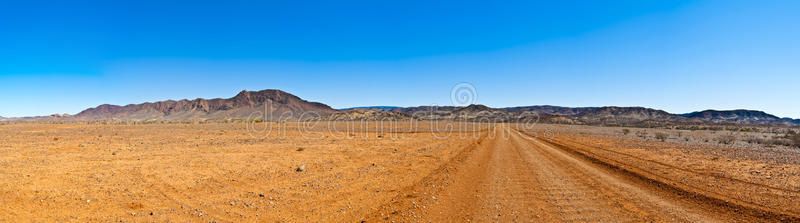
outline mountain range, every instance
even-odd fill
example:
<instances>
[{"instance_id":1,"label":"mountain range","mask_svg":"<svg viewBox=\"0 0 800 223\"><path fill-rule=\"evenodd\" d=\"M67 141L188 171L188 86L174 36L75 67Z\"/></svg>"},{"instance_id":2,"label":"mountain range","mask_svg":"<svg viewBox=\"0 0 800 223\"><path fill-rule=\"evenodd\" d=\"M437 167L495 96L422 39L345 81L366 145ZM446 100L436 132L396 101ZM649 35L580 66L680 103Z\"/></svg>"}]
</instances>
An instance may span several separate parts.
<instances>
[{"instance_id":1,"label":"mountain range","mask_svg":"<svg viewBox=\"0 0 800 223\"><path fill-rule=\"evenodd\" d=\"M412 107L378 106L348 108L338 110L319 102L309 102L289 93L279 90L263 90L261 91L242 91L232 98L181 100L177 101L171 100L121 106L106 104L87 109L75 115L62 114L40 117L14 118L0 118L0 120L71 120L80 121L103 120L217 120L238 119L289 120L312 119L345 120L365 120L406 119L411 118L429 120L451 119L456 120L513 122L518 121L534 121L548 123L621 125L680 124L731 124L800 126L800 119L782 118L761 111L749 110L708 110L682 114L673 114L662 110L640 107L565 107L545 105L498 108L492 108L482 105L472 105L460 107L448 106L422 106Z\"/></svg>"},{"instance_id":2,"label":"mountain range","mask_svg":"<svg viewBox=\"0 0 800 223\"><path fill-rule=\"evenodd\" d=\"M206 99L182 100L176 101L170 100L151 103L135 104L123 106L105 104L85 110L73 116L72 119L83 120L114 119L137 120L148 120L152 119L163 120L221 119L238 119L249 118L272 119L290 118L299 119L303 112L310 111L316 112L320 115L327 115L338 111L326 105L316 102L310 102L280 90L263 90L261 91L242 91L234 97L226 99Z\"/></svg>"}]
</instances>

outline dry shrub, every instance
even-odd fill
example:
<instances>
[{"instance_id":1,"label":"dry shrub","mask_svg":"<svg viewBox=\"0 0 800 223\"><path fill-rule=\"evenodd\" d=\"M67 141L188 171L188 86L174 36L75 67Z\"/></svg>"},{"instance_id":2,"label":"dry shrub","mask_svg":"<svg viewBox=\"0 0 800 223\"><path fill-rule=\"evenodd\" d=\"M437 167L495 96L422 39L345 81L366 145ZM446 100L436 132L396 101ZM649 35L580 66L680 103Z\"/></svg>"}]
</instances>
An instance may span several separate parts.
<instances>
[{"instance_id":1,"label":"dry shrub","mask_svg":"<svg viewBox=\"0 0 800 223\"><path fill-rule=\"evenodd\" d=\"M794 145L796 147L800 147L800 134L795 134L791 136L790 139Z\"/></svg>"},{"instance_id":2,"label":"dry shrub","mask_svg":"<svg viewBox=\"0 0 800 223\"><path fill-rule=\"evenodd\" d=\"M622 133L625 135L629 134L630 132L630 130L628 129L622 129Z\"/></svg>"},{"instance_id":3,"label":"dry shrub","mask_svg":"<svg viewBox=\"0 0 800 223\"><path fill-rule=\"evenodd\" d=\"M636 135L639 137L643 139L647 138L647 132L642 131L638 131L637 130Z\"/></svg>"},{"instance_id":4,"label":"dry shrub","mask_svg":"<svg viewBox=\"0 0 800 223\"><path fill-rule=\"evenodd\" d=\"M764 145L768 147L772 147L777 145L790 146L792 145L792 142L785 139L777 138L766 138L752 137L746 140L746 142L753 144L757 144Z\"/></svg>"},{"instance_id":5,"label":"dry shrub","mask_svg":"<svg viewBox=\"0 0 800 223\"><path fill-rule=\"evenodd\" d=\"M721 144L733 144L736 140L737 139L736 136L732 135L722 135L717 138L717 141Z\"/></svg>"},{"instance_id":6,"label":"dry shrub","mask_svg":"<svg viewBox=\"0 0 800 223\"><path fill-rule=\"evenodd\" d=\"M663 142L664 141L668 138L668 135L667 134L662 132L657 132L659 133L655 133L655 138Z\"/></svg>"}]
</instances>

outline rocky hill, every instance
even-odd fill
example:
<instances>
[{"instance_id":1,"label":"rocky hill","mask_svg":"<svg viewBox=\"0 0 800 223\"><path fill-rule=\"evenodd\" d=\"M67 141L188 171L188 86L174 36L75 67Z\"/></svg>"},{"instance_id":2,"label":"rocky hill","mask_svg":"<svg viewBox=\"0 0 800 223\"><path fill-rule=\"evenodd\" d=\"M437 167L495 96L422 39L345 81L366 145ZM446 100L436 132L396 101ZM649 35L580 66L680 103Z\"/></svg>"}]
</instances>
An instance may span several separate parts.
<instances>
[{"instance_id":1,"label":"rocky hill","mask_svg":"<svg viewBox=\"0 0 800 223\"><path fill-rule=\"evenodd\" d=\"M362 110L381 111L386 111L398 108L402 108L401 107L393 106L366 106L364 107L356 107L340 109L340 110L344 111L357 110Z\"/></svg>"},{"instance_id":2,"label":"rocky hill","mask_svg":"<svg viewBox=\"0 0 800 223\"><path fill-rule=\"evenodd\" d=\"M307 119L338 120L394 120L407 119L430 120L456 120L490 122L529 122L602 125L699 124L731 124L800 126L800 119L780 118L761 111L747 110L732 110L726 111L708 110L684 114L673 114L662 110L640 107L565 107L545 105L499 108L493 108L483 105L471 105L462 107L446 106L429 106L407 107L381 106L359 107L336 110L322 103L307 101L289 93L278 90L263 90L261 91L243 91L231 98L219 99L172 100L121 106L107 104L85 110L73 116L62 114L39 117L11 118L0 118L7 121L100 120L213 120L236 119L288 120Z\"/></svg>"},{"instance_id":3,"label":"rocky hill","mask_svg":"<svg viewBox=\"0 0 800 223\"><path fill-rule=\"evenodd\" d=\"M576 118L590 124L614 123L619 124L632 124L644 122L665 122L678 123L689 122L686 118L660 110L641 107L602 107L594 109L588 110L573 116Z\"/></svg>"},{"instance_id":4,"label":"rocky hill","mask_svg":"<svg viewBox=\"0 0 800 223\"><path fill-rule=\"evenodd\" d=\"M661 110L642 107L618 107L614 106L598 107L565 107L546 105L499 108L492 108L482 105L471 105L464 107L442 106L394 107L388 106L365 107L357 108L375 111L391 111L404 113L423 120L440 120L444 119L465 120L521 121L536 119L542 123L621 125L639 125L686 124L736 124L759 125L786 125L793 126L800 125L800 120L785 118L779 118L761 111L743 110L718 111L710 110L685 114L674 114Z\"/></svg>"},{"instance_id":5,"label":"rocky hill","mask_svg":"<svg viewBox=\"0 0 800 223\"><path fill-rule=\"evenodd\" d=\"M322 120L341 121L386 121L407 120L412 118L412 116L408 114L400 112L369 109L356 109L354 110L344 110L339 112L333 113L327 116L321 117Z\"/></svg>"},{"instance_id":6,"label":"rocky hill","mask_svg":"<svg viewBox=\"0 0 800 223\"><path fill-rule=\"evenodd\" d=\"M326 115L337 111L324 104L306 101L294 95L278 90L263 90L261 91L243 91L234 97L226 99L206 99L182 100L176 101L170 100L150 103L134 104L123 106L103 104L97 107L88 109L77 114L72 118L80 120L96 120L111 119L134 120L180 120L203 119L225 119L229 118L236 119L257 118L271 120L277 120L282 117L295 119L300 117L303 112L314 112L320 115Z\"/></svg>"},{"instance_id":7,"label":"rocky hill","mask_svg":"<svg viewBox=\"0 0 800 223\"><path fill-rule=\"evenodd\" d=\"M699 122L708 123L725 123L748 124L755 124L759 125L768 124L785 124L789 125L794 124L800 124L799 120L794 120L786 118L783 119L773 115L761 111L751 110L730 110L726 111L708 110L683 114L679 115Z\"/></svg>"},{"instance_id":8,"label":"rocky hill","mask_svg":"<svg viewBox=\"0 0 800 223\"><path fill-rule=\"evenodd\" d=\"M531 106L515 107L503 108L503 110L510 112L533 112L541 114L548 114L553 115L573 117L590 110L598 109L598 107L578 107L574 108L570 107L565 107L546 105L541 105L539 106Z\"/></svg>"}]
</instances>

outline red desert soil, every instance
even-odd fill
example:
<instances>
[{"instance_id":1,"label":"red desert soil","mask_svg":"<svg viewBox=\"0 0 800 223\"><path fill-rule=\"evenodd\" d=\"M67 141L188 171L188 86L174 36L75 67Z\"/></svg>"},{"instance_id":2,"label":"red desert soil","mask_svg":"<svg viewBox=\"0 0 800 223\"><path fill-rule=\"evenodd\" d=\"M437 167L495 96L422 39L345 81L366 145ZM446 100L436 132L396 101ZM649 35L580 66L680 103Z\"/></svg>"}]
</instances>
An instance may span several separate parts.
<instances>
[{"instance_id":1,"label":"red desert soil","mask_svg":"<svg viewBox=\"0 0 800 223\"><path fill-rule=\"evenodd\" d=\"M558 133L545 137L533 137L544 133L533 131L520 131L505 124L463 132L452 132L449 137L395 126L390 131L372 127L349 132L323 129L300 130L296 127L274 132L263 140L244 128L244 124L164 124L142 125L36 124L10 124L0 127L0 221L194 221L239 222L244 221L321 222L441 222L488 221L511 222L591 221L614 222L668 221L713 222L746 221L798 221L798 208L791 202L798 200L794 189L737 178L736 172L722 178L717 175L700 173L667 162L657 163L658 153L608 147L607 139L587 140L592 137ZM301 164L305 171L296 171Z\"/></svg>"}]
</instances>

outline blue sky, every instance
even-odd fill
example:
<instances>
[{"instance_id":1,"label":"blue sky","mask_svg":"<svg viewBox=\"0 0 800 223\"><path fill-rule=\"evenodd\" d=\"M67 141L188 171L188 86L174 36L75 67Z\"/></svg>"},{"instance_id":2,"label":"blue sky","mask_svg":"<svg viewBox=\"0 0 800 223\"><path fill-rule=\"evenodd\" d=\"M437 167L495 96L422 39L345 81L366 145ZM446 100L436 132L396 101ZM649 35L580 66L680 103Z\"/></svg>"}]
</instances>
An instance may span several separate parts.
<instances>
[{"instance_id":1,"label":"blue sky","mask_svg":"<svg viewBox=\"0 0 800 223\"><path fill-rule=\"evenodd\" d=\"M73 113L102 104L125 104L172 99L232 97L241 90L282 89L308 100L323 102L336 108L376 105L412 106L436 104L450 105L450 88L463 81L473 84L478 91L477 103L495 107L549 104L567 106L644 106L679 113L708 109L757 109L783 117L800 118L800 1L633 1L512 1L508 2L460 1L224 1L74 1L70 2L0 1L0 116L9 117Z\"/></svg>"}]
</instances>

